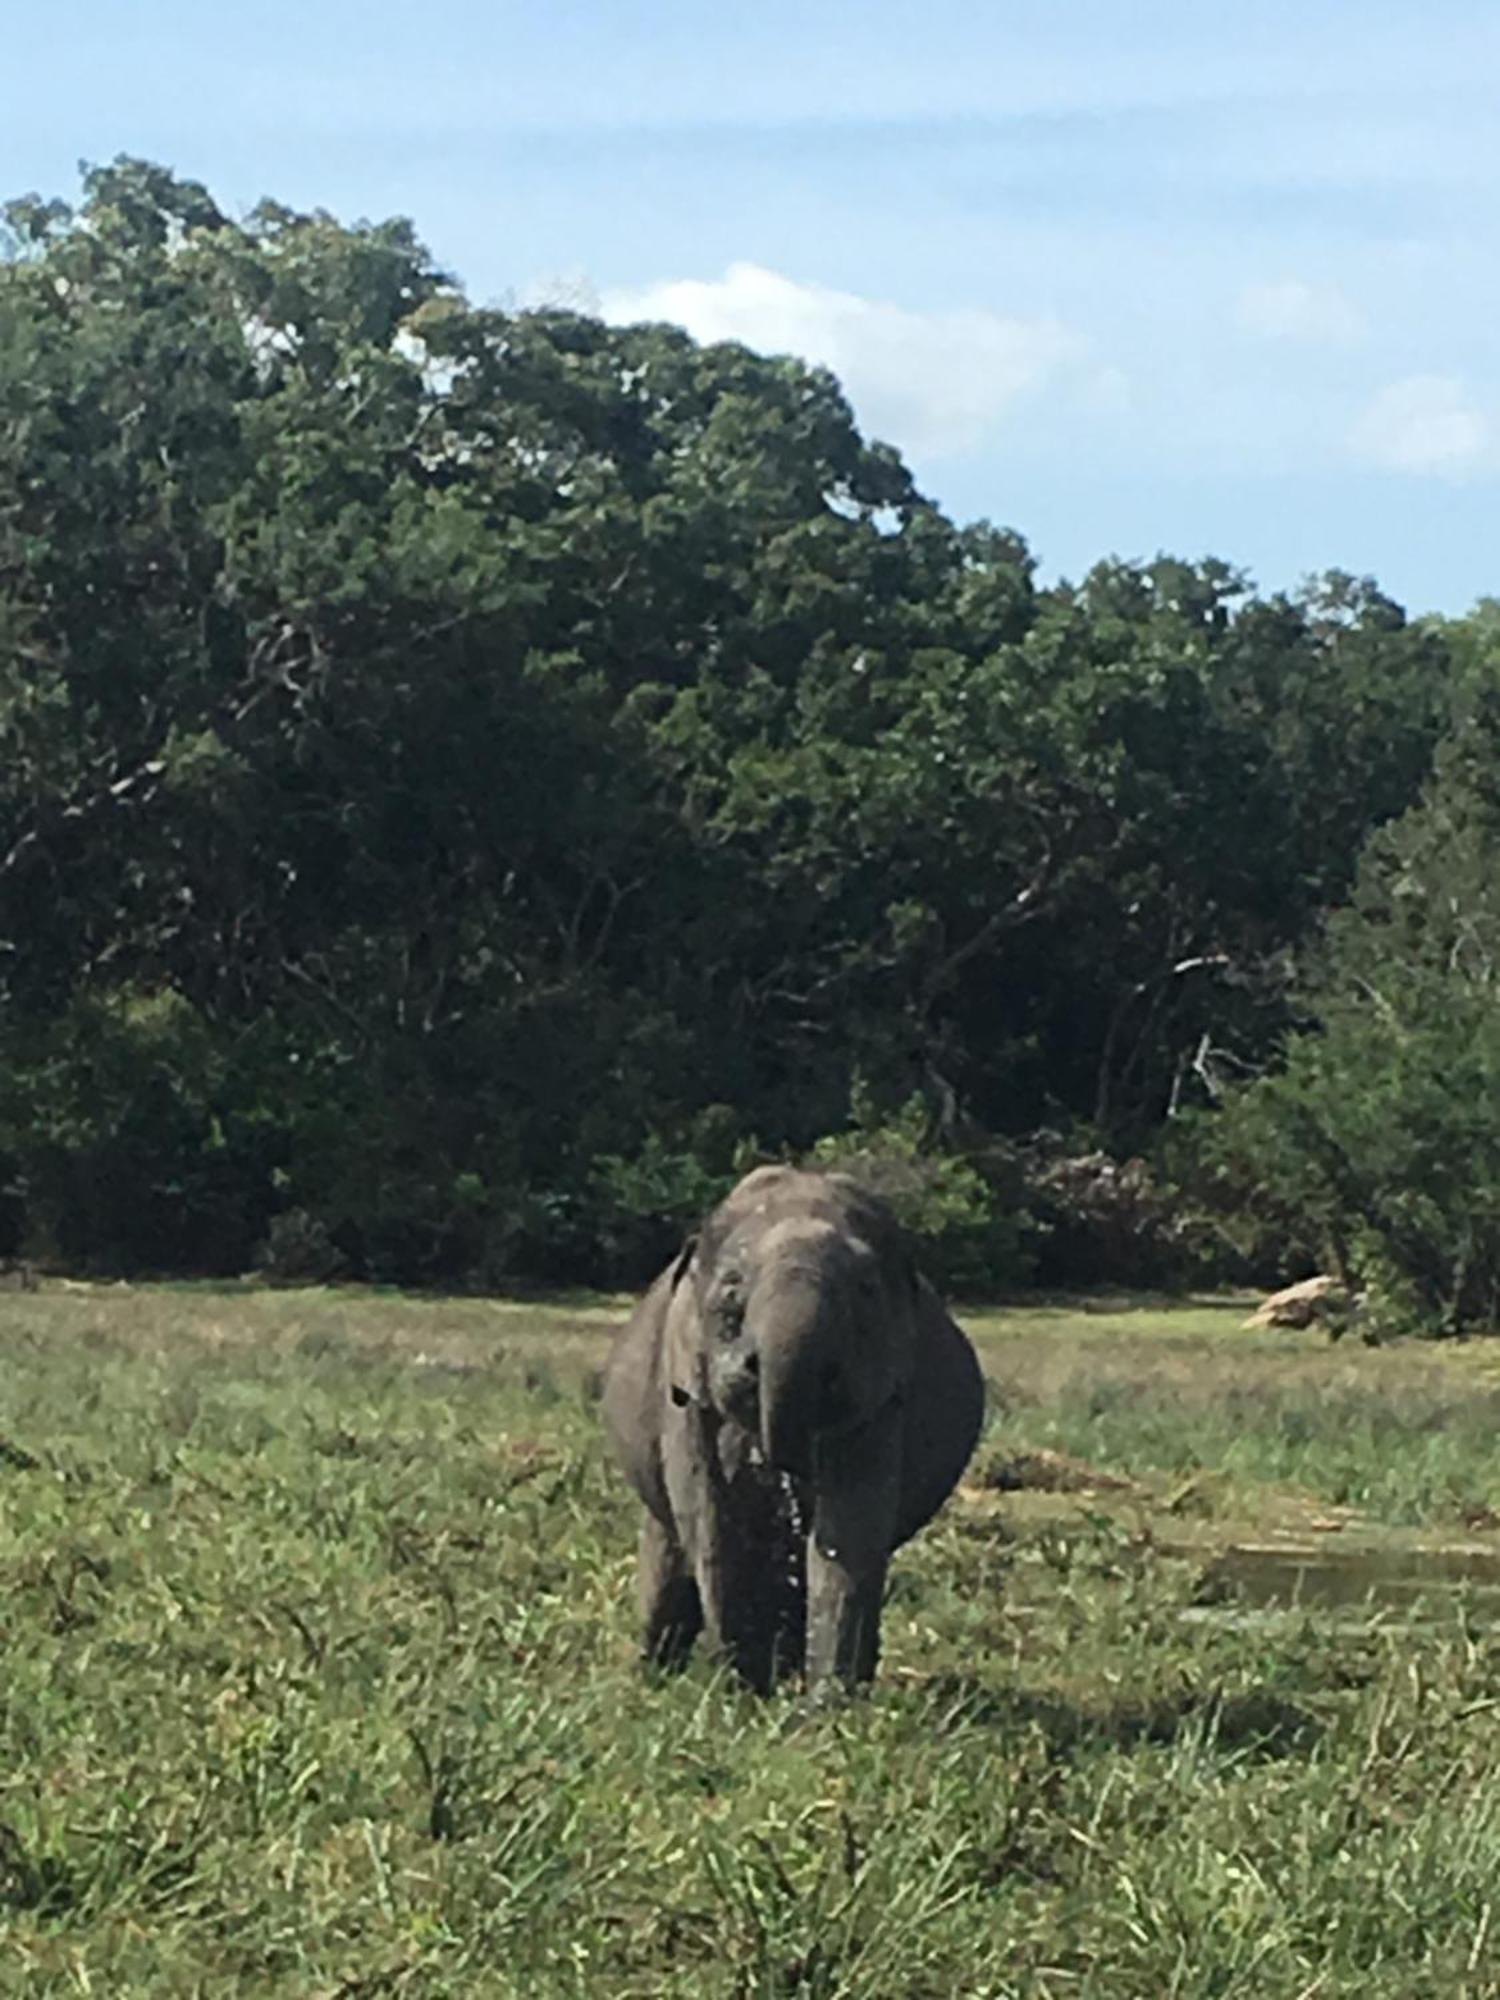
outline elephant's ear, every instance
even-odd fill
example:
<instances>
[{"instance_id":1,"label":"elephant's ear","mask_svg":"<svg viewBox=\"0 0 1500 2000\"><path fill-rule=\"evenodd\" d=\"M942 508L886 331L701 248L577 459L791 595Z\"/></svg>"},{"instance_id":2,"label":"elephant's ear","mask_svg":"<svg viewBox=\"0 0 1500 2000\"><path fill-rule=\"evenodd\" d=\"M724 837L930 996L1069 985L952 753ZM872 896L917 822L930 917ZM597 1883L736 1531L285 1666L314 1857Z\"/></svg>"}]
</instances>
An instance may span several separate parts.
<instances>
[{"instance_id":1,"label":"elephant's ear","mask_svg":"<svg viewBox=\"0 0 1500 2000\"><path fill-rule=\"evenodd\" d=\"M984 1411L984 1383L975 1349L925 1280L918 1279L918 1359L905 1400L902 1487L895 1541L904 1542L931 1518L956 1485L979 1437Z\"/></svg>"},{"instance_id":2,"label":"elephant's ear","mask_svg":"<svg viewBox=\"0 0 1500 2000\"><path fill-rule=\"evenodd\" d=\"M670 1270L670 1294L666 1310L663 1347L667 1386L673 1402L680 1407L691 1401L704 1401L697 1303L693 1287L686 1282L698 1248L697 1236L689 1236Z\"/></svg>"},{"instance_id":3,"label":"elephant's ear","mask_svg":"<svg viewBox=\"0 0 1500 2000\"><path fill-rule=\"evenodd\" d=\"M898 1373L903 1379L921 1365L920 1351L923 1314L923 1279L912 1247L903 1232L896 1244L894 1256L894 1274L897 1309L903 1319L898 1341Z\"/></svg>"}]
</instances>

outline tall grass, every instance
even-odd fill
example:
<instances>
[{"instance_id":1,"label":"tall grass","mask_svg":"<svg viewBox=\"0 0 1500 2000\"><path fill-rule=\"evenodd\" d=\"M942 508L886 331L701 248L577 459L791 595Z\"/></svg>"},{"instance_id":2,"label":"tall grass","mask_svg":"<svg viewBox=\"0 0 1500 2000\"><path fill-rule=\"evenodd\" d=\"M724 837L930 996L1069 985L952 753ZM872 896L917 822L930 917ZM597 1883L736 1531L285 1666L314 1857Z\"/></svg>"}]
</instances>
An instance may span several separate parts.
<instances>
[{"instance_id":1,"label":"tall grass","mask_svg":"<svg viewBox=\"0 0 1500 2000\"><path fill-rule=\"evenodd\" d=\"M372 1298L130 1291L8 1300L0 1353L0 1991L19 1994L532 1996L1091 1996L1095 1999L1500 1994L1500 1640L1458 1603L1406 1631L1381 1618L1216 1626L1182 1619L1203 1571L1144 1530L1195 1468L1222 1482L1221 1512L1251 1521L1288 1503L1288 1488L1356 1498L1381 1518L1447 1528L1455 1507L1495 1498L1493 1390L1483 1356L1335 1355L1289 1342L1241 1350L1220 1326L1069 1317L988 1323L983 1354L1006 1402L982 1453L1050 1442L1128 1474L1148 1497L1084 1498L1049 1513L960 1499L896 1563L878 1691L831 1715L742 1695L702 1661L677 1681L649 1684L634 1667L630 1577L636 1511L603 1457L592 1398L599 1318Z\"/></svg>"}]
</instances>

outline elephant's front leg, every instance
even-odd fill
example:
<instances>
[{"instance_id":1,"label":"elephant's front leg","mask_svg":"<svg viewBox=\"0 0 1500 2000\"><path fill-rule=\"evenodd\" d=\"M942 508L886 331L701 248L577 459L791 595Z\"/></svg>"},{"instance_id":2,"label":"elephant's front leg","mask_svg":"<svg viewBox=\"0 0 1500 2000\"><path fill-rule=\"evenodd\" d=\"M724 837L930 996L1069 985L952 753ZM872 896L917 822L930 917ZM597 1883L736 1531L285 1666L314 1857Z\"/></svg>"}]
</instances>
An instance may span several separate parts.
<instances>
[{"instance_id":1,"label":"elephant's front leg","mask_svg":"<svg viewBox=\"0 0 1500 2000\"><path fill-rule=\"evenodd\" d=\"M899 1408L894 1404L867 1425L842 1435L824 1436L818 1441L814 1521L807 1549L807 1682L814 1692L835 1682L850 1686L866 1683L875 1673L886 1568L894 1536L900 1488L901 1429Z\"/></svg>"},{"instance_id":2,"label":"elephant's front leg","mask_svg":"<svg viewBox=\"0 0 1500 2000\"><path fill-rule=\"evenodd\" d=\"M698 1588L677 1535L648 1513L643 1523L638 1544L638 1591L642 1622L642 1657L650 1664L667 1668L683 1665L704 1623Z\"/></svg>"}]
</instances>

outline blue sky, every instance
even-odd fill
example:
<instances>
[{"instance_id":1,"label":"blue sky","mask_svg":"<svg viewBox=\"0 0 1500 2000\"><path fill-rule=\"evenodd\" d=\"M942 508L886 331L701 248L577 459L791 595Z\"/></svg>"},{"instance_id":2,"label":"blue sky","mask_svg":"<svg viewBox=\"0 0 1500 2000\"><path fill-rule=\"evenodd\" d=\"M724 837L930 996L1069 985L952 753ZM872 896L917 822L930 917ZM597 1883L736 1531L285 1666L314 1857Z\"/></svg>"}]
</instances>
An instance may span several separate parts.
<instances>
[{"instance_id":1,"label":"blue sky","mask_svg":"<svg viewBox=\"0 0 1500 2000\"><path fill-rule=\"evenodd\" d=\"M8 22L0 71L0 192L73 193L77 161L137 152L203 180L232 209L266 194L347 217L407 214L476 298L556 298L806 353L839 368L866 428L903 448L926 489L961 517L984 515L1026 533L1047 574L1078 574L1100 555L1219 554L1276 588L1326 565L1372 574L1413 609L1459 610L1500 583L1500 8L1490 0L1270 0L1236 9L1178 0L771 1L730 11L658 0L390 4L269 0L223 11L160 0L58 0Z\"/></svg>"}]
</instances>

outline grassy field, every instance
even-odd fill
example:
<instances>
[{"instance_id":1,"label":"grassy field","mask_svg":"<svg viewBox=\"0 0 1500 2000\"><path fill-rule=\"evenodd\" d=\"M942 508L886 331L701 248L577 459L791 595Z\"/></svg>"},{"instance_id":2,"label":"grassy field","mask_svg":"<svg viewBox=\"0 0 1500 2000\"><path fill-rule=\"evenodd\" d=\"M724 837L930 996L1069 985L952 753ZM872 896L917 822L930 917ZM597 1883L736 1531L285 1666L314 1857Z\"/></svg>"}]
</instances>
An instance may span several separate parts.
<instances>
[{"instance_id":1,"label":"grassy field","mask_svg":"<svg viewBox=\"0 0 1500 2000\"><path fill-rule=\"evenodd\" d=\"M673 1684L649 1686L634 1669L630 1578L636 1511L603 1457L593 1397L610 1308L425 1301L375 1295L98 1287L0 1298L0 1993L47 1995L740 1996L1318 2000L1500 1995L1500 1630L1482 1593L1448 1591L1416 1614L1375 1603L1254 1614L1214 1584L1223 1550L1280 1541L1422 1552L1457 1543L1500 1555L1500 1348L1330 1348L1312 1335L1239 1333L1240 1306L1041 1308L969 1315L997 1399L963 1493L895 1565L881 1679L873 1698L832 1714L743 1697L701 1662Z\"/></svg>"}]
</instances>

